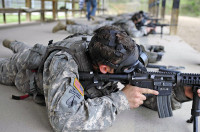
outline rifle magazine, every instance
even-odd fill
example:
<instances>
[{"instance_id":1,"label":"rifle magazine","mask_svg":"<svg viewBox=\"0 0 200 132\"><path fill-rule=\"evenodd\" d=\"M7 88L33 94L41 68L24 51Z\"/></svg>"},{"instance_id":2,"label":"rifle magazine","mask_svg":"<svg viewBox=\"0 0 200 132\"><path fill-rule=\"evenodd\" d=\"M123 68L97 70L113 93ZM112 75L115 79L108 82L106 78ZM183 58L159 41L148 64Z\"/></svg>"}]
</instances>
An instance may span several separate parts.
<instances>
[{"instance_id":1,"label":"rifle magazine","mask_svg":"<svg viewBox=\"0 0 200 132\"><path fill-rule=\"evenodd\" d=\"M171 96L169 95L167 96L157 96L157 100L158 112L159 118L164 118L173 116L171 105Z\"/></svg>"}]
</instances>

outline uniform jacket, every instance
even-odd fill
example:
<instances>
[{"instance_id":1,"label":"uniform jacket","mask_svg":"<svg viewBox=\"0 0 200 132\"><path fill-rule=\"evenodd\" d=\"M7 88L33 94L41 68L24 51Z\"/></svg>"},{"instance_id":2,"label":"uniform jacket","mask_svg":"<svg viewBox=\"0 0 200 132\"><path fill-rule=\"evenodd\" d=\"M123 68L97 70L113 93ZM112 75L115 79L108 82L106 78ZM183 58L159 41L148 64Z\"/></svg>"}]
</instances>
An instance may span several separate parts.
<instances>
[{"instance_id":1,"label":"uniform jacket","mask_svg":"<svg viewBox=\"0 0 200 132\"><path fill-rule=\"evenodd\" d=\"M35 87L39 93L44 94L48 115L48 117L52 126L55 131L102 130L110 127L118 114L123 111L129 109L128 101L122 91L112 89L116 87L116 83L110 82L104 83L100 86L87 88L92 83L88 82L79 82L79 71L92 71L90 62L87 55L83 51L87 48L88 42L82 40L82 36L75 37L71 36L66 39L55 43L49 46L57 45L70 48L73 51L77 51L73 55L65 50L57 50L50 52L44 62L42 72L33 73L32 70L37 69L44 57L47 47L39 44L37 44L32 48L27 47L22 43L17 41L11 42L11 49L16 53L9 59L4 59L0 60L1 73L0 82L9 85L14 85L23 92L31 92L30 87ZM173 109L180 108L180 102L188 100L184 95L184 91L183 88L177 88L173 90L172 101ZM155 98L149 98L145 103L146 106L152 109L156 109L156 103ZM30 78L34 76L34 80Z\"/></svg>"}]
</instances>

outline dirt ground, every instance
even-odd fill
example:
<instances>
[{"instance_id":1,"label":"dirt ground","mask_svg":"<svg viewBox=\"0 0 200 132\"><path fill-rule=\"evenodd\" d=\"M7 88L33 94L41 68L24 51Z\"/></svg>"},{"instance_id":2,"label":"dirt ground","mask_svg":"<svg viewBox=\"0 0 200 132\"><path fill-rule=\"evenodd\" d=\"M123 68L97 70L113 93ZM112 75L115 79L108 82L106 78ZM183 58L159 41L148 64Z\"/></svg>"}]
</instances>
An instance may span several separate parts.
<instances>
[{"instance_id":1,"label":"dirt ground","mask_svg":"<svg viewBox=\"0 0 200 132\"><path fill-rule=\"evenodd\" d=\"M200 52L200 18L190 17L183 16L179 16L178 27L178 31L177 35L179 36L190 45L196 50Z\"/></svg>"}]
</instances>

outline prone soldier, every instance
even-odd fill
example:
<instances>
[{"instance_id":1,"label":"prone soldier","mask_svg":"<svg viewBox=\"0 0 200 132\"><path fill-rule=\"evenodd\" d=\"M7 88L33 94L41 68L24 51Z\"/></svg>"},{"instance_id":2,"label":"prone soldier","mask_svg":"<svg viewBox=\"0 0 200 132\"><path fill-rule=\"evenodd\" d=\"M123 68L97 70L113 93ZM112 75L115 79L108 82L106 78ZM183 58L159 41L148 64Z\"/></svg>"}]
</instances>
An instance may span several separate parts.
<instances>
[{"instance_id":1,"label":"prone soldier","mask_svg":"<svg viewBox=\"0 0 200 132\"><path fill-rule=\"evenodd\" d=\"M79 82L79 72L88 72L90 71L104 73L120 73L136 66L142 68L144 67L144 63L139 59L141 52L140 47L123 31L116 27L111 26L111 27L106 26L96 30L88 46L85 36L70 36L61 41L45 46L38 44L31 48L27 47L23 42L4 40L3 45L12 50L15 54L9 59L1 59L0 64L1 69L0 74L0 83L7 85L14 85L21 91L34 96L37 103L41 103L37 100L38 95L44 95L45 101L50 122L51 125L55 131L66 131L89 130L104 130L111 126L116 117L116 115L125 110L129 109L136 108L143 104L146 99L145 94L150 94L159 95L157 91L144 88L141 88L127 84L122 90L119 90L117 86L117 82L104 82L100 85L96 85L89 81L83 81ZM180 87L173 89L172 104L174 109L179 108L182 101L189 101L192 96L191 87ZM145 103L149 108L154 108L156 101ZM200 96L200 91L197 92Z\"/></svg>"},{"instance_id":2,"label":"prone soldier","mask_svg":"<svg viewBox=\"0 0 200 132\"><path fill-rule=\"evenodd\" d=\"M100 23L96 25L83 25L75 23L71 24L69 24L65 25L60 22L54 27L53 27L52 31L53 33L57 32L61 30L65 30L69 32L70 33L74 34L75 33L79 33L92 34L94 30L95 30L103 26L109 26L114 25L119 27L124 30L130 36L135 38L136 37L141 37L145 35L146 35L151 32L154 28L150 27L143 26L138 30L136 26L136 24L141 22L143 18L142 14L138 13L134 13L131 18L129 17L125 18L123 15L121 18L115 19L112 21L103 21ZM67 23L71 20L67 20L67 22L65 23ZM72 23L71 21L70 23Z\"/></svg>"}]
</instances>

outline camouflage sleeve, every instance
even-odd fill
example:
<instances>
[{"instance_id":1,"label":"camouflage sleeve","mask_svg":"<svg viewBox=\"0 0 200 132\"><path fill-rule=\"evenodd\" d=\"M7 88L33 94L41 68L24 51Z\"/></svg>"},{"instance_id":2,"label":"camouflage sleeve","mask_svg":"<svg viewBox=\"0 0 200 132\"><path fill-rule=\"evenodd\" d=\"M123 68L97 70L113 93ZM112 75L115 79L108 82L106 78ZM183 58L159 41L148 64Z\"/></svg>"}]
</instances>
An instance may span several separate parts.
<instances>
[{"instance_id":1,"label":"camouflage sleeve","mask_svg":"<svg viewBox=\"0 0 200 132\"><path fill-rule=\"evenodd\" d=\"M76 78L78 78L78 67L74 60L68 53L61 51L57 53L52 53L47 59L44 66L43 79L44 77L44 91L45 99L48 109L48 114L50 122L55 131L64 131L87 130L101 130L106 128L110 126L115 119L117 114L124 110L129 109L128 101L122 91L117 92L112 94L108 96L98 97L93 99L89 99L85 100L83 95L84 91L81 86L81 85Z\"/></svg>"},{"instance_id":2,"label":"camouflage sleeve","mask_svg":"<svg viewBox=\"0 0 200 132\"><path fill-rule=\"evenodd\" d=\"M15 53L22 52L26 49L31 48L29 47L25 44L22 42L16 41L12 41L9 48Z\"/></svg>"},{"instance_id":3,"label":"camouflage sleeve","mask_svg":"<svg viewBox=\"0 0 200 132\"><path fill-rule=\"evenodd\" d=\"M88 34L92 34L93 32L96 28L96 26L94 25L89 25L91 26L85 25L67 25L67 26L66 30L70 33L74 34L77 33Z\"/></svg>"},{"instance_id":4,"label":"camouflage sleeve","mask_svg":"<svg viewBox=\"0 0 200 132\"><path fill-rule=\"evenodd\" d=\"M141 27L140 31L139 29L138 31L134 23L130 20L126 22L124 26L124 30L129 34L129 36L136 38L137 37L141 37L147 34L146 29L145 27Z\"/></svg>"}]
</instances>

